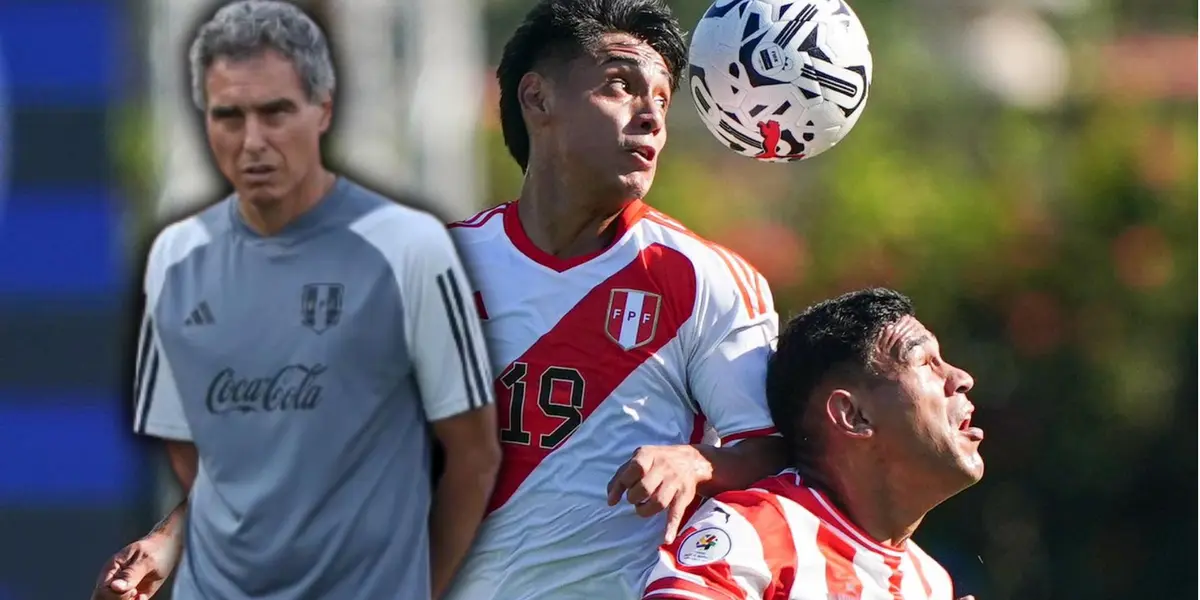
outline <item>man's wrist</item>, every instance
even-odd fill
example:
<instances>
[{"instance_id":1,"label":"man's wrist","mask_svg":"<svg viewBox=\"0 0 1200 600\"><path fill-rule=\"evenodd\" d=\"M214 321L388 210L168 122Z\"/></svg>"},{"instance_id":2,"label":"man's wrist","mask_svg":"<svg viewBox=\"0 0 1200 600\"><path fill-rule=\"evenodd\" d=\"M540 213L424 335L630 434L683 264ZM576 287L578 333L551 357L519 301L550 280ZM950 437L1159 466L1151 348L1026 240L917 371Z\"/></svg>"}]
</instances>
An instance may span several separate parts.
<instances>
[{"instance_id":1,"label":"man's wrist","mask_svg":"<svg viewBox=\"0 0 1200 600\"><path fill-rule=\"evenodd\" d=\"M169 540L173 540L178 537L182 530L185 520L188 503L186 499L178 505L151 530L145 537L145 539L154 539L163 538Z\"/></svg>"},{"instance_id":2,"label":"man's wrist","mask_svg":"<svg viewBox=\"0 0 1200 600\"><path fill-rule=\"evenodd\" d=\"M693 444L689 446L695 452L695 458L692 462L695 475L695 481L698 486L704 485L710 483L714 480L715 476L714 453L719 453L720 449L714 446L706 444Z\"/></svg>"}]
</instances>

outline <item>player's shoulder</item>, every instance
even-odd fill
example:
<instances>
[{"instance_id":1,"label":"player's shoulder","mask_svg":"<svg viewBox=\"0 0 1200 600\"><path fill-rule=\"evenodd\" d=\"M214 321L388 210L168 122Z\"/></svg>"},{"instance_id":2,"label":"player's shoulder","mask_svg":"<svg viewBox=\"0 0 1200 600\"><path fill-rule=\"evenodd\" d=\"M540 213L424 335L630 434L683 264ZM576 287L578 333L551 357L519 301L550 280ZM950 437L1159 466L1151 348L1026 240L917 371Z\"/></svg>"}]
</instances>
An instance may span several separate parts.
<instances>
[{"instance_id":1,"label":"player's shoulder","mask_svg":"<svg viewBox=\"0 0 1200 600\"><path fill-rule=\"evenodd\" d=\"M214 238L213 217L225 203L221 202L214 206L209 207L196 214L170 222L154 236L145 260L143 282L144 290L152 303L163 288L172 268L189 260L199 250L212 242Z\"/></svg>"},{"instance_id":2,"label":"player's shoulder","mask_svg":"<svg viewBox=\"0 0 1200 600\"><path fill-rule=\"evenodd\" d=\"M794 556L796 545L800 538L816 538L805 534L813 530L805 517L798 523L785 498L774 491L757 486L744 489L723 492L705 502L690 523L687 533L690 539L683 540L677 560L688 558L681 553L685 550L693 554L697 553L694 547L725 546L729 562L746 561L759 564L764 556ZM738 548L749 548L749 553L740 552Z\"/></svg>"},{"instance_id":3,"label":"player's shoulder","mask_svg":"<svg viewBox=\"0 0 1200 600\"><path fill-rule=\"evenodd\" d=\"M750 262L736 252L725 246L707 239L689 229L680 222L653 208L648 208L641 219L647 242L661 243L677 250L692 263L703 296L725 298L717 305L731 307L744 306L746 314L754 319L773 312L773 297L767 280Z\"/></svg>"},{"instance_id":4,"label":"player's shoulder","mask_svg":"<svg viewBox=\"0 0 1200 600\"><path fill-rule=\"evenodd\" d=\"M784 501L796 492L796 484L787 470L778 475L764 479L744 489L725 491L711 498L713 511L733 512L749 523L757 530L772 530L789 526L789 511L784 508Z\"/></svg>"},{"instance_id":5,"label":"player's shoulder","mask_svg":"<svg viewBox=\"0 0 1200 600\"><path fill-rule=\"evenodd\" d=\"M506 202L480 211L465 219L450 223L447 227L451 235L456 242L473 243L492 238L503 232L504 215L516 205L512 202Z\"/></svg>"},{"instance_id":6,"label":"player's shoulder","mask_svg":"<svg viewBox=\"0 0 1200 600\"><path fill-rule=\"evenodd\" d=\"M713 241L693 231L677 220L654 208L648 206L641 219L648 239L670 246L683 254L697 266L698 275L702 278L714 279L724 284L731 283L749 286L766 286L765 279L752 263L735 251L722 244Z\"/></svg>"},{"instance_id":7,"label":"player's shoulder","mask_svg":"<svg viewBox=\"0 0 1200 600\"><path fill-rule=\"evenodd\" d=\"M422 286L427 276L450 269L457 262L455 249L440 218L422 209L390 201L386 201L365 212L345 227L360 242L346 247L351 255L343 259L355 264L370 264L386 271L406 289L412 286Z\"/></svg>"},{"instance_id":8,"label":"player's shoulder","mask_svg":"<svg viewBox=\"0 0 1200 600\"><path fill-rule=\"evenodd\" d=\"M758 481L744 489L725 492L718 495L713 498L719 502L735 508L756 518L759 525L767 527L794 526L817 521L821 518L811 508L812 490L806 485L798 472L789 468L777 474Z\"/></svg>"},{"instance_id":9,"label":"player's shoulder","mask_svg":"<svg viewBox=\"0 0 1200 600\"><path fill-rule=\"evenodd\" d=\"M171 222L161 229L155 236L152 242L147 263L147 270L152 271L164 272L172 266L186 259L197 249L210 243L214 237L216 214L223 209L225 202L221 202L194 215Z\"/></svg>"},{"instance_id":10,"label":"player's shoulder","mask_svg":"<svg viewBox=\"0 0 1200 600\"><path fill-rule=\"evenodd\" d=\"M381 194L360 186L353 184L347 188L345 196L353 207L355 213L353 219L349 221L348 228L361 235L373 234L390 236L400 230L408 231L410 236L400 236L392 242L401 243L412 238L412 234L427 234L433 232L440 232L443 228L442 221L428 211L389 199Z\"/></svg>"},{"instance_id":11,"label":"player's shoulder","mask_svg":"<svg viewBox=\"0 0 1200 600\"><path fill-rule=\"evenodd\" d=\"M373 204L347 224L347 229L366 242L391 262L396 262L411 253L427 252L432 249L441 249L449 245L444 225L441 219L426 210L391 201L380 196L384 201Z\"/></svg>"}]
</instances>

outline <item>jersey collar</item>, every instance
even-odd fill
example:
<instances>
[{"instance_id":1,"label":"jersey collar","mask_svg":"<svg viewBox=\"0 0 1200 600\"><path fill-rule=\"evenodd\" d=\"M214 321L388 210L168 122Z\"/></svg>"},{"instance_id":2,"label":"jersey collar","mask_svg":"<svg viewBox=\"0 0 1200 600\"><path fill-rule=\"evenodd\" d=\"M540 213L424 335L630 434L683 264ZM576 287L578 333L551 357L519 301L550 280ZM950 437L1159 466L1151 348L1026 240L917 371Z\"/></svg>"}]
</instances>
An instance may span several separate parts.
<instances>
[{"instance_id":1,"label":"jersey collar","mask_svg":"<svg viewBox=\"0 0 1200 600\"><path fill-rule=\"evenodd\" d=\"M519 252L536 263L560 273L593 260L617 245L628 232L645 214L650 207L640 200L631 201L619 214L615 223L616 230L612 241L609 245L594 252L568 258L558 257L544 251L532 242L520 221L518 211L519 199L511 202L503 213L503 226L508 237Z\"/></svg>"}]
</instances>

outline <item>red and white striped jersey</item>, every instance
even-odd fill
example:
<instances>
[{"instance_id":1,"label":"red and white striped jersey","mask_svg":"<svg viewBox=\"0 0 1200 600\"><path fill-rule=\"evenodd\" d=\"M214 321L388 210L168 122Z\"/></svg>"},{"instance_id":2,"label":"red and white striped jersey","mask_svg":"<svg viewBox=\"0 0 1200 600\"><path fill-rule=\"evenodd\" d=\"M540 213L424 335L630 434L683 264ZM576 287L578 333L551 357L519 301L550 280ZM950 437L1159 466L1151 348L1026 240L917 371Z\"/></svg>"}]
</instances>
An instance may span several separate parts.
<instances>
[{"instance_id":1,"label":"red and white striped jersey","mask_svg":"<svg viewBox=\"0 0 1200 600\"><path fill-rule=\"evenodd\" d=\"M644 593L643 600L953 600L953 586L947 571L909 539L901 549L879 544L842 514L823 493L804 484L797 472L787 470L744 491L727 492L705 502L673 544L662 547Z\"/></svg>"},{"instance_id":2,"label":"red and white striped jersey","mask_svg":"<svg viewBox=\"0 0 1200 600\"><path fill-rule=\"evenodd\" d=\"M608 507L606 483L640 446L698 443L708 435L727 444L753 436L776 435L765 401L765 366L779 326L766 280L735 253L707 241L641 202L634 202L619 215L615 240L608 248L588 256L563 260L541 251L525 236L513 201L450 227L472 285L494 371L503 458L489 511L449 598L462 600L598 597L618 600L639 598L665 528L665 514L644 520L627 502Z\"/></svg>"}]
</instances>

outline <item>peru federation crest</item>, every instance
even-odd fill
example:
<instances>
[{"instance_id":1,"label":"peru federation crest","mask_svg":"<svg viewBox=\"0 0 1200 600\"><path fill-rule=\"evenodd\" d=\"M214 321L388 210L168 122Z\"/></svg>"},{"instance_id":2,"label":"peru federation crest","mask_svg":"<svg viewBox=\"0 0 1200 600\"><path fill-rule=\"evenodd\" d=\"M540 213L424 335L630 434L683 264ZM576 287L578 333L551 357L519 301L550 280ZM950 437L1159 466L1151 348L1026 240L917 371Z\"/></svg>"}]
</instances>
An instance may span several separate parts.
<instances>
[{"instance_id":1,"label":"peru federation crest","mask_svg":"<svg viewBox=\"0 0 1200 600\"><path fill-rule=\"evenodd\" d=\"M307 284L302 289L301 316L303 325L320 334L336 325L340 321L344 296L344 287L340 284Z\"/></svg>"},{"instance_id":2,"label":"peru federation crest","mask_svg":"<svg viewBox=\"0 0 1200 600\"><path fill-rule=\"evenodd\" d=\"M607 336L625 350L629 351L649 343L655 336L661 305L661 295L632 289L619 288L611 290L605 330Z\"/></svg>"}]
</instances>

